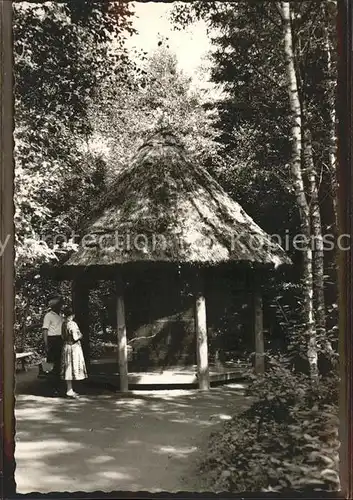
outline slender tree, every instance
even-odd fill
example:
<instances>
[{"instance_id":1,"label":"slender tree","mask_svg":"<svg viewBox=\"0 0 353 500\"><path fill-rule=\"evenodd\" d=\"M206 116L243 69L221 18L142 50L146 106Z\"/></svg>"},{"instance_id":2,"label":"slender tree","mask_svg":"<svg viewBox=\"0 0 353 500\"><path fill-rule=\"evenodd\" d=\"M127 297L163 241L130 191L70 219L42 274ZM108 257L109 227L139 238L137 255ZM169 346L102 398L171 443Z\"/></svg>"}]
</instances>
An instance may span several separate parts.
<instances>
[{"instance_id":1,"label":"slender tree","mask_svg":"<svg viewBox=\"0 0 353 500\"><path fill-rule=\"evenodd\" d=\"M337 195L338 191L337 170L337 145L336 122L336 69L334 66L334 56L335 52L332 38L329 27L333 24L329 22L335 14L337 8L337 4L336 0L328 0L322 3L322 6L325 22L323 26L324 36L324 44L326 59L327 77L326 81L327 89L327 97L329 108L329 171L331 183L331 193L334 217L336 229L336 234L338 229L338 216Z\"/></svg>"},{"instance_id":2,"label":"slender tree","mask_svg":"<svg viewBox=\"0 0 353 500\"><path fill-rule=\"evenodd\" d=\"M304 151L305 171L307 172L309 193L308 194L310 210L311 236L313 256L313 292L314 298L316 326L318 335L324 338L326 329L325 299L324 294L324 257L322 227L319 199L316 176L316 171L313 158L311 134L309 130L304 130Z\"/></svg>"},{"instance_id":3,"label":"slender tree","mask_svg":"<svg viewBox=\"0 0 353 500\"><path fill-rule=\"evenodd\" d=\"M282 20L283 26L283 42L286 65L287 88L291 111L292 127L292 151L291 170L297 202L299 208L302 232L306 240L306 244L303 253L303 271L304 293L305 306L304 311L308 342L307 352L312 378L316 379L318 375L318 361L317 342L313 308L313 273L310 220L310 208L306 197L304 183L302 168L302 112L298 89L293 44L290 3L281 1L278 5Z\"/></svg>"}]
</instances>

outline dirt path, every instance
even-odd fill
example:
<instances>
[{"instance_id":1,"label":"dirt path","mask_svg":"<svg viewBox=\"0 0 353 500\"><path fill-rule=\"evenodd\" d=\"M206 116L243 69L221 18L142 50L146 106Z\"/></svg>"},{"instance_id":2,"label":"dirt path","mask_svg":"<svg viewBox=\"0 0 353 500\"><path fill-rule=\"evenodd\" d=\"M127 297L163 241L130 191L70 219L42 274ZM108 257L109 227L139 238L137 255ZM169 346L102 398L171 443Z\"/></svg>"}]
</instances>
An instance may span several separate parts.
<instances>
[{"instance_id":1,"label":"dirt path","mask_svg":"<svg viewBox=\"0 0 353 500\"><path fill-rule=\"evenodd\" d=\"M157 491L200 491L200 482L195 472L197 461L200 457L200 448L205 446L208 437L214 428L246 405L242 390L235 384L212 389L209 393L194 391L138 391L123 397L118 394L86 389L86 393L79 401L68 401L58 398L49 398L41 395L43 386L28 379L27 383L18 383L16 407L16 448L15 455L17 466L15 476L18 493L61 491Z\"/></svg>"}]
</instances>

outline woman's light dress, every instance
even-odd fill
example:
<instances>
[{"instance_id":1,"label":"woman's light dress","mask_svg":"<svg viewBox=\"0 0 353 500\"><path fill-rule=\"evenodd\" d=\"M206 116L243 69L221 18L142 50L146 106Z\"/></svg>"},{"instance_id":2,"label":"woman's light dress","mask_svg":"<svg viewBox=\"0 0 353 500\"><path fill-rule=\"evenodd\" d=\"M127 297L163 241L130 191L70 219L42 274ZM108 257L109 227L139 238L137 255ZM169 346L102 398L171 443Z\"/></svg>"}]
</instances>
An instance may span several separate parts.
<instances>
[{"instance_id":1,"label":"woman's light dress","mask_svg":"<svg viewBox=\"0 0 353 500\"><path fill-rule=\"evenodd\" d=\"M87 378L87 372L82 348L80 340L79 340L82 336L77 324L72 319L64 322L62 329L63 344L61 368L61 378L65 380L82 380Z\"/></svg>"}]
</instances>

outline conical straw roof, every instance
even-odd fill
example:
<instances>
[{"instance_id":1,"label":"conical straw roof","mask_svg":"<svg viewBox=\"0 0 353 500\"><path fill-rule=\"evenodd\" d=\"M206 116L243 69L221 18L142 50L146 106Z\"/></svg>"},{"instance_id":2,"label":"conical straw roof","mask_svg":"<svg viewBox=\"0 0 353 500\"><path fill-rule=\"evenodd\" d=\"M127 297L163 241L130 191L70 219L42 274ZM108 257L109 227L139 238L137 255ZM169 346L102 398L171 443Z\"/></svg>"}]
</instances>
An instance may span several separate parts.
<instances>
[{"instance_id":1,"label":"conical straw roof","mask_svg":"<svg viewBox=\"0 0 353 500\"><path fill-rule=\"evenodd\" d=\"M169 130L160 130L148 138L138 151L129 168L119 175L109 192L99 203L99 207L86 229L86 233L77 252L72 255L65 265L69 267L111 266L134 262L148 261L153 262L203 263L213 265L228 261L249 262L277 266L291 262L279 244L273 244L268 236L224 190L206 170L189 158L183 145Z\"/></svg>"}]
</instances>

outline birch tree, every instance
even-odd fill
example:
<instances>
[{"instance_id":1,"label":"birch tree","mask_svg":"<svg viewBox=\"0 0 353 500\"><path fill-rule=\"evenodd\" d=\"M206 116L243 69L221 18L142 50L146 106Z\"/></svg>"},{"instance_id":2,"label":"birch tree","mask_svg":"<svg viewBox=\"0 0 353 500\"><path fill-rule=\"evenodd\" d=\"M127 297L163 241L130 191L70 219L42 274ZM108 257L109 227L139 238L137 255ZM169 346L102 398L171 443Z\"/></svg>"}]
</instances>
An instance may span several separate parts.
<instances>
[{"instance_id":1,"label":"birch tree","mask_svg":"<svg viewBox=\"0 0 353 500\"><path fill-rule=\"evenodd\" d=\"M337 233L338 227L338 217L337 194L338 190L337 171L337 145L336 122L336 73L334 65L334 58L335 50L329 28L331 24L330 21L334 16L337 9L337 4L336 0L328 0L322 3L324 22L323 30L324 32L324 44L326 60L327 78L327 89L326 89L329 108L329 116L330 120L329 125L329 170L331 182L331 191L333 211L335 219L335 228Z\"/></svg>"},{"instance_id":2,"label":"birch tree","mask_svg":"<svg viewBox=\"0 0 353 500\"><path fill-rule=\"evenodd\" d=\"M305 169L307 173L309 197L311 232L313 244L312 248L313 254L313 291L315 310L315 316L317 332L322 338L325 336L326 326L325 301L324 292L324 261L323 240L319 198L317 185L316 174L312 150L312 142L310 130L304 130L304 153Z\"/></svg>"},{"instance_id":3,"label":"birch tree","mask_svg":"<svg viewBox=\"0 0 353 500\"><path fill-rule=\"evenodd\" d=\"M304 295L304 317L306 324L307 342L307 354L312 378L316 379L318 375L318 356L316 330L314 319L313 296L313 267L311 241L310 212L310 208L306 197L304 184L302 162L302 111L298 88L293 44L290 3L288 2L280 2L277 4L282 18L283 34L283 43L286 66L287 88L290 106L292 123L291 135L292 143L292 149L291 170L293 183L300 214L301 228L307 244L303 250L303 273Z\"/></svg>"}]
</instances>

